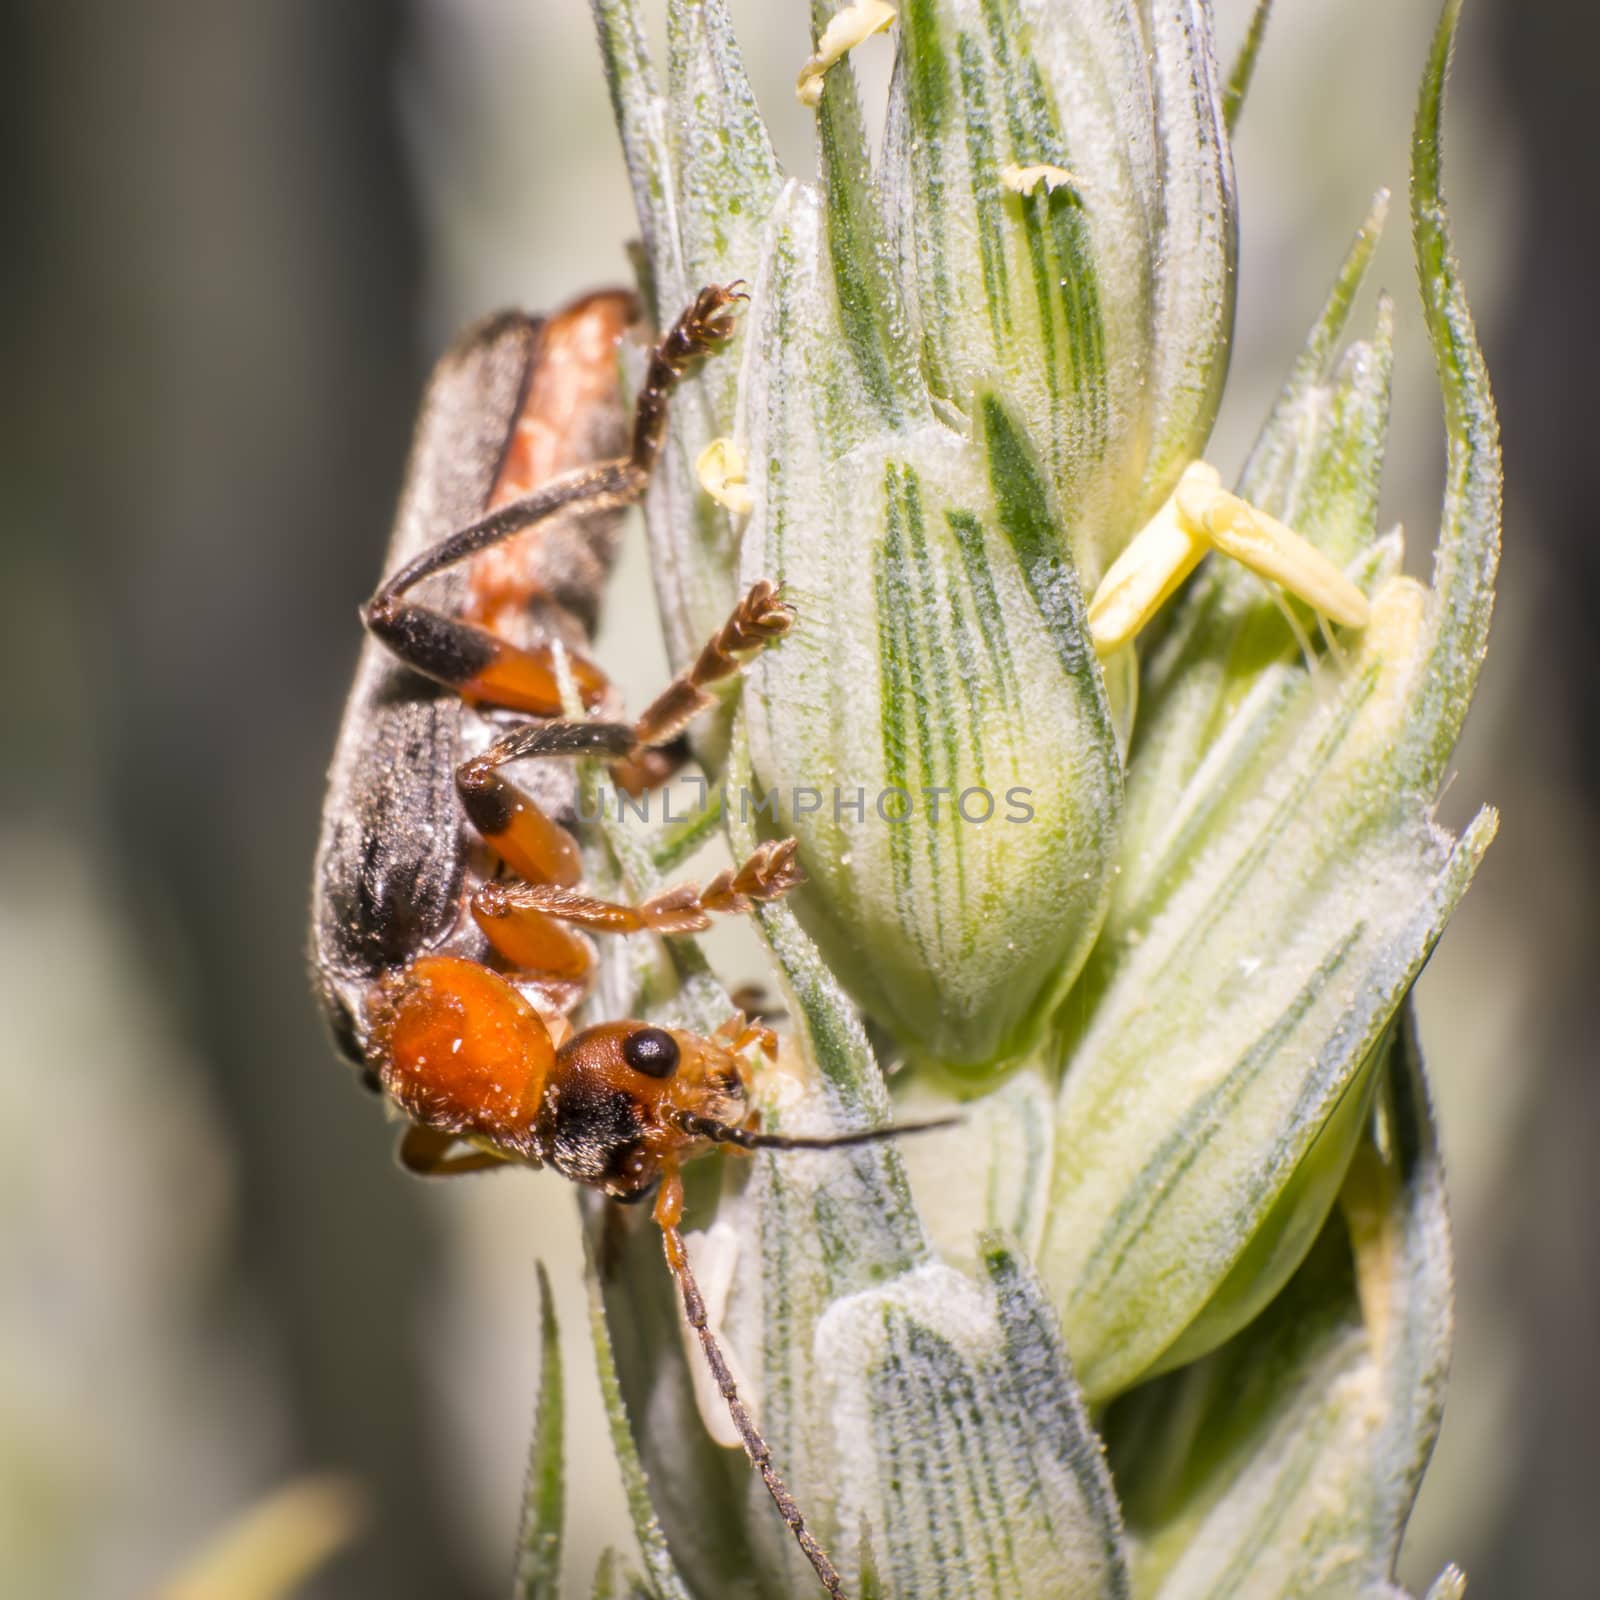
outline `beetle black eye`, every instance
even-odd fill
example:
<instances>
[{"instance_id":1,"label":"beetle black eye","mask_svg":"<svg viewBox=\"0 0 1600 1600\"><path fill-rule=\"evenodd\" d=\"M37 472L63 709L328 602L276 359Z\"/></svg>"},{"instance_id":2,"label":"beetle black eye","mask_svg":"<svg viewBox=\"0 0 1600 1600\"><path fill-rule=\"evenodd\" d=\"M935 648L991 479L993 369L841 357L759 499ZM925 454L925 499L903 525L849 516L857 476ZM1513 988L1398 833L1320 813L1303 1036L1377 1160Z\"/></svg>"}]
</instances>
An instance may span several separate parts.
<instances>
[{"instance_id":1,"label":"beetle black eye","mask_svg":"<svg viewBox=\"0 0 1600 1600\"><path fill-rule=\"evenodd\" d=\"M679 1061L679 1046L669 1033L659 1028L646 1027L629 1035L623 1043L622 1054L628 1065L640 1073L656 1078L665 1078L674 1071Z\"/></svg>"}]
</instances>

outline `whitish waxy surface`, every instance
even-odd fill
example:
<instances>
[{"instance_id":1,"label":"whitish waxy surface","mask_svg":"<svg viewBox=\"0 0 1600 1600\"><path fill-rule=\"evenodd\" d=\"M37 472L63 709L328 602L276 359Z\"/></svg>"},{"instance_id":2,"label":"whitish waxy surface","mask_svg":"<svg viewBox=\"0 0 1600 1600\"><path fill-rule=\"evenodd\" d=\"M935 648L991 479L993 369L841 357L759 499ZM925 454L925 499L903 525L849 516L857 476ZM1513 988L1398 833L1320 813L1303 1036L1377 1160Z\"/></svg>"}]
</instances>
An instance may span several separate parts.
<instances>
[{"instance_id":1,"label":"whitish waxy surface","mask_svg":"<svg viewBox=\"0 0 1600 1600\"><path fill-rule=\"evenodd\" d=\"M799 911L856 997L916 1055L975 1073L1010 1064L1039 1040L1099 929L1117 837L1131 657L1106 685L1085 637L1081 599L1199 451L1214 415L1232 313L1233 193L1208 23L1198 8L1159 6L1146 19L1036 0L913 0L899 11L897 64L880 173L868 159L846 44L882 14L818 5L813 22L829 65L817 98L822 184L784 184L753 108L722 3L668 5L672 55L665 94L653 85L632 5L596 0L658 304L674 304L705 279L744 277L755 293L739 347L689 385L648 511L671 654L681 662L727 611L736 540L741 578L775 577L799 614L793 636L761 663L750 723L755 776L778 812L772 831L797 833L812 882ZM723 436L747 458L747 482L694 494L686 467Z\"/></svg>"},{"instance_id":2,"label":"whitish waxy surface","mask_svg":"<svg viewBox=\"0 0 1600 1600\"><path fill-rule=\"evenodd\" d=\"M1288 629L1250 592L1248 576L1213 565L1185 595L1146 671L1141 721L1131 760L1122 867L1104 933L1087 974L1057 1117L1053 1200L1039 1257L1086 1389L1097 1400L1216 1346L1257 1314L1302 1258L1336 1193L1365 1112L1383 1037L1495 830L1494 813L1482 811L1458 842L1436 824L1431 810L1482 659L1499 541L1499 454L1492 402L1444 228L1436 154L1449 10L1425 81L1415 146L1412 229L1449 428L1449 470L1431 587L1397 577L1399 534L1376 539L1375 514L1389 371L1389 310L1381 304L1376 338L1335 364L1334 353L1373 245L1382 200L1360 237L1246 471L1240 494L1308 534L1374 594L1372 622L1348 664L1307 673Z\"/></svg>"},{"instance_id":3,"label":"whitish waxy surface","mask_svg":"<svg viewBox=\"0 0 1600 1600\"><path fill-rule=\"evenodd\" d=\"M1264 1316L1220 1352L1130 1397L1107 1418L1113 1463L1128 1515L1137 1593L1163 1600L1274 1600L1297 1593L1398 1596L1391 1587L1401 1536L1439 1428L1450 1351L1451 1251L1442 1172L1420 1058L1408 1019L1389 1051L1376 1119L1358 1147L1335 1217L1282 1297Z\"/></svg>"},{"instance_id":4,"label":"whitish waxy surface","mask_svg":"<svg viewBox=\"0 0 1600 1600\"><path fill-rule=\"evenodd\" d=\"M746 277L754 294L736 358L707 367L650 517L674 653L688 653L751 577L780 577L802 620L753 670L725 755L729 791L868 786L904 774L990 788L1043 762L1065 795L996 850L928 822L894 842L823 806L800 817L815 898L758 911L798 1050L762 1107L767 1126L811 1133L890 1114L857 999L916 1053L976 1066L1027 1046L1024 1063L949 1133L826 1155L700 1166L691 1214L737 1242L723 1325L778 1463L854 1594L1173 1599L1331 1592L1394 1600L1394 1554L1437 1429L1449 1340L1449 1242L1430 1110L1403 1000L1494 829L1489 811L1452 839L1432 809L1482 659L1498 546L1499 447L1486 380L1446 235L1437 166L1440 97L1456 6L1441 21L1418 113L1412 223L1451 447L1432 583L1400 577L1401 535L1376 526L1393 319L1381 298L1371 336L1339 351L1384 211L1380 196L1232 494L1213 481L1193 515L1224 535L1244 504L1304 536L1370 610L1365 628L1308 661L1306 611L1285 620L1253 573L1217 560L1174 597L1141 663L1125 648L1104 669L1140 674L1140 719L1117 730L1081 600L1202 449L1226 343L1232 222L1225 133L1203 6L1109 7L1078 0L909 0L880 189L864 153L848 58L828 70L818 105L824 184L785 184L758 129L720 0L672 0L669 92L650 83L629 0L597 0L658 297L676 305L704 278ZM812 1581L755 1478L702 1427L656 1240L613 1231L594 1325L650 1595L788 1598ZM670 963L610 950L598 1003L607 1010L713 1027L728 1004L688 941ZM743 533L694 481L694 461L717 438L742 462L751 507ZM606 829L634 894L678 843L646 847ZM1008 167L1063 165L1083 184L1011 193ZM903 1110L919 1116L951 1104L949 1078L924 1074ZM726 811L735 855L754 845L756 820Z\"/></svg>"}]
</instances>

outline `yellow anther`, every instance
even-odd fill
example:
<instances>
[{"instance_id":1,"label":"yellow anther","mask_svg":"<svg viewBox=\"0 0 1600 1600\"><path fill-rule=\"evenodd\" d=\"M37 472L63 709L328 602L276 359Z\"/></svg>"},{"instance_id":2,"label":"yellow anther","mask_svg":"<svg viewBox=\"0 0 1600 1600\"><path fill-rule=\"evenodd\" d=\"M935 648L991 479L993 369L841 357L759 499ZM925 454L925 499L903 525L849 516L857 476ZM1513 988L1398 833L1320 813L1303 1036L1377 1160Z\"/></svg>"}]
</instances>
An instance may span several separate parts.
<instances>
[{"instance_id":1,"label":"yellow anther","mask_svg":"<svg viewBox=\"0 0 1600 1600\"><path fill-rule=\"evenodd\" d=\"M887 28L896 19L896 8L882 0L855 0L855 3L835 14L818 40L816 52L804 64L797 78L797 97L801 104L811 107L819 105L825 73L848 52L873 34Z\"/></svg>"},{"instance_id":2,"label":"yellow anther","mask_svg":"<svg viewBox=\"0 0 1600 1600\"><path fill-rule=\"evenodd\" d=\"M1187 481L1187 474L1177 490L1180 517L1203 530L1216 547L1267 581L1276 583L1334 622L1346 627L1365 628L1371 611L1366 597L1330 560L1294 530L1220 487L1208 492Z\"/></svg>"},{"instance_id":3,"label":"yellow anther","mask_svg":"<svg viewBox=\"0 0 1600 1600\"><path fill-rule=\"evenodd\" d=\"M1133 639L1171 594L1180 586L1211 547L1203 531L1185 523L1178 511L1178 491L1174 491L1108 570L1088 606L1089 634L1099 656L1106 657ZM1207 463L1195 462L1185 470L1178 489L1193 482L1198 488L1220 489L1220 478Z\"/></svg>"},{"instance_id":4,"label":"yellow anther","mask_svg":"<svg viewBox=\"0 0 1600 1600\"><path fill-rule=\"evenodd\" d=\"M747 515L753 507L753 498L746 484L746 462L743 454L732 440L726 437L715 438L701 453L696 462L696 474L701 485L714 500L736 515Z\"/></svg>"},{"instance_id":5,"label":"yellow anther","mask_svg":"<svg viewBox=\"0 0 1600 1600\"><path fill-rule=\"evenodd\" d=\"M1322 616L1345 627L1365 628L1372 612L1366 597L1330 560L1294 530L1223 488L1218 472L1207 463L1197 461L1186 468L1172 494L1107 572L1088 607L1090 636L1098 654L1105 657L1132 639L1213 546L1306 603Z\"/></svg>"},{"instance_id":6,"label":"yellow anther","mask_svg":"<svg viewBox=\"0 0 1600 1600\"><path fill-rule=\"evenodd\" d=\"M1019 194L1028 194L1042 182L1049 193L1064 186L1078 190L1081 182L1068 170L1059 166L1047 164L1020 166L1013 163L1002 168L1000 174L1001 187Z\"/></svg>"}]
</instances>

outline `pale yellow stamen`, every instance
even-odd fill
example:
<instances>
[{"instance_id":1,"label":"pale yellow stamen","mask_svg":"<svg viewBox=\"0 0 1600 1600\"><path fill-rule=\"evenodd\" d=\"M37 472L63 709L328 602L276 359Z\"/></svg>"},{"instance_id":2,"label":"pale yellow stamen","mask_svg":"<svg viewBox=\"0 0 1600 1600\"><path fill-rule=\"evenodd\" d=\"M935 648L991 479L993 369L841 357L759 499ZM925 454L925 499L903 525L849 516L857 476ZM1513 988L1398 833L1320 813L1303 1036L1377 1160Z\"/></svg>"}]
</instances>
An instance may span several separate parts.
<instances>
[{"instance_id":1,"label":"pale yellow stamen","mask_svg":"<svg viewBox=\"0 0 1600 1600\"><path fill-rule=\"evenodd\" d=\"M819 105L825 73L849 51L875 33L887 28L896 19L896 9L884 0L855 0L854 4L837 13L819 38L816 51L804 64L797 78L797 97L801 104L811 107Z\"/></svg>"},{"instance_id":2,"label":"pale yellow stamen","mask_svg":"<svg viewBox=\"0 0 1600 1600\"><path fill-rule=\"evenodd\" d=\"M1186 525L1179 515L1176 489L1108 570L1089 605L1088 620L1091 638L1098 654L1106 657L1133 639L1211 549L1204 532ZM1208 464L1198 461L1186 469L1179 487L1193 480L1199 485L1220 488L1220 478Z\"/></svg>"},{"instance_id":3,"label":"pale yellow stamen","mask_svg":"<svg viewBox=\"0 0 1600 1600\"><path fill-rule=\"evenodd\" d=\"M753 507L753 498L746 484L746 463L742 452L732 440L725 436L713 440L697 457L696 472L700 484L715 501L736 515L747 515Z\"/></svg>"},{"instance_id":4,"label":"pale yellow stamen","mask_svg":"<svg viewBox=\"0 0 1600 1600\"><path fill-rule=\"evenodd\" d=\"M1320 616L1346 627L1365 628L1371 615L1367 598L1330 560L1294 530L1223 488L1217 471L1204 461L1186 467L1173 493L1108 570L1090 604L1088 615L1091 638L1098 654L1105 657L1131 640L1213 546L1305 603Z\"/></svg>"},{"instance_id":5,"label":"pale yellow stamen","mask_svg":"<svg viewBox=\"0 0 1600 1600\"><path fill-rule=\"evenodd\" d=\"M1065 168L1047 164L1020 166L1013 163L1001 168L1000 180L1003 187L1018 194L1029 194L1042 182L1049 193L1065 186L1076 190L1081 187L1079 180Z\"/></svg>"},{"instance_id":6,"label":"pale yellow stamen","mask_svg":"<svg viewBox=\"0 0 1600 1600\"><path fill-rule=\"evenodd\" d=\"M1203 530L1218 548L1269 582L1276 583L1334 622L1346 627L1365 627L1371 611L1366 597L1330 560L1294 530L1220 487L1209 491L1181 480L1177 493L1180 515Z\"/></svg>"}]
</instances>

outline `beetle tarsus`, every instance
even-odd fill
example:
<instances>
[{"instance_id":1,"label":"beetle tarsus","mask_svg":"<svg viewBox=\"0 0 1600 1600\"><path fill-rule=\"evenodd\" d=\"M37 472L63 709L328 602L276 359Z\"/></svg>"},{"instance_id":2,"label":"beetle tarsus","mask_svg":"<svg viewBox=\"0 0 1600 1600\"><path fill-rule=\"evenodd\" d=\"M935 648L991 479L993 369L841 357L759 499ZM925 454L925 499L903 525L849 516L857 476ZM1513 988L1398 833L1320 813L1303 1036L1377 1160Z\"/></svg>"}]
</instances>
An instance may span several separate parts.
<instances>
[{"instance_id":1,"label":"beetle tarsus","mask_svg":"<svg viewBox=\"0 0 1600 1600\"><path fill-rule=\"evenodd\" d=\"M645 709L634 726L638 745L652 748L676 738L696 716L716 703L712 689L738 676L754 654L785 635L793 625L795 609L782 599L774 583L764 579L753 584L715 635L707 642L691 666L683 672Z\"/></svg>"}]
</instances>

